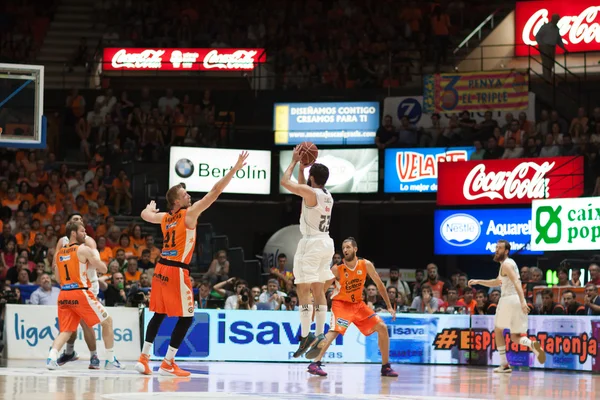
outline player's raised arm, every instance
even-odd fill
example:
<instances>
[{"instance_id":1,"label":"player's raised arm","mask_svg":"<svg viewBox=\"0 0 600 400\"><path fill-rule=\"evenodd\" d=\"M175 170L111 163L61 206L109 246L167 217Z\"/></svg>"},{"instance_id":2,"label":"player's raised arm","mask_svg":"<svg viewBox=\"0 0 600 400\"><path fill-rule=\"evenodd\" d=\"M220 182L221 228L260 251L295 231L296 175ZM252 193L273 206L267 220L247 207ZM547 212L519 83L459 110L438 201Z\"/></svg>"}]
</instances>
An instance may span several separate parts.
<instances>
[{"instance_id":1,"label":"player's raised arm","mask_svg":"<svg viewBox=\"0 0 600 400\"><path fill-rule=\"evenodd\" d=\"M299 144L294 150L290 164L281 179L280 184L291 192L301 197L305 200L307 206L312 207L317 204L317 199L316 194L312 188L306 184L306 181L303 172L304 168L302 165L301 167L298 179L298 183L292 181L291 178L296 165L301 159Z\"/></svg>"},{"instance_id":2,"label":"player's raised arm","mask_svg":"<svg viewBox=\"0 0 600 400\"><path fill-rule=\"evenodd\" d=\"M367 268L367 273L371 278L374 282L377 287L380 294L384 300L386 304L386 306L392 317L393 322L396 316L396 310L392 307L386 288L376 270L373 264L369 261L365 259L365 263Z\"/></svg>"},{"instance_id":3,"label":"player's raised arm","mask_svg":"<svg viewBox=\"0 0 600 400\"><path fill-rule=\"evenodd\" d=\"M236 172L243 168L246 164L246 161L249 155L248 151L243 151L238 157L238 159L236 163L228 173L216 183L210 191L201 199L192 204L188 209L186 216L186 225L189 226L194 225L201 213L213 204L231 181Z\"/></svg>"},{"instance_id":4,"label":"player's raised arm","mask_svg":"<svg viewBox=\"0 0 600 400\"><path fill-rule=\"evenodd\" d=\"M501 270L510 280L513 284L519 297L520 302L523 312L527 315L529 312L529 308L525 299L521 283L520 278L515 272L514 268L509 263L503 262L501 266Z\"/></svg>"},{"instance_id":5,"label":"player's raised arm","mask_svg":"<svg viewBox=\"0 0 600 400\"><path fill-rule=\"evenodd\" d=\"M147 206L141 213L141 217L144 221L155 224L160 224L163 218L166 213L165 212L161 212L157 209L155 201L151 201Z\"/></svg>"},{"instance_id":6,"label":"player's raised arm","mask_svg":"<svg viewBox=\"0 0 600 400\"><path fill-rule=\"evenodd\" d=\"M78 250L78 256L82 262L87 262L89 267L95 268L98 272L103 273L107 273L107 266L100 258L99 252L95 249L92 249L86 246L80 246Z\"/></svg>"}]
</instances>

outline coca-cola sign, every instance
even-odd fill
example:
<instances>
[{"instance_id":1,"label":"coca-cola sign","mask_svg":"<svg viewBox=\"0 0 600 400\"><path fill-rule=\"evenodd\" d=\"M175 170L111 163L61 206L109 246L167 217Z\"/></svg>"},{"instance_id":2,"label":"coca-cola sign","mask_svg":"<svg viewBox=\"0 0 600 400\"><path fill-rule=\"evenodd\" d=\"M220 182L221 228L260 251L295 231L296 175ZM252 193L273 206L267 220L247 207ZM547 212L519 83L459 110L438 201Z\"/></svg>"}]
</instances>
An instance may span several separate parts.
<instances>
[{"instance_id":1,"label":"coca-cola sign","mask_svg":"<svg viewBox=\"0 0 600 400\"><path fill-rule=\"evenodd\" d=\"M154 70L167 71L182 71L186 70L199 71L232 71L253 70L257 65L266 61L266 54L264 49L195 48L106 48L103 52L103 61L102 65L104 71L150 71Z\"/></svg>"},{"instance_id":2,"label":"coca-cola sign","mask_svg":"<svg viewBox=\"0 0 600 400\"><path fill-rule=\"evenodd\" d=\"M505 204L528 204L536 199L577 197L583 195L583 157L556 157L552 158L517 159L474 161L448 163L440 163L438 167L438 185L437 204L445 206L450 205Z\"/></svg>"},{"instance_id":3,"label":"coca-cola sign","mask_svg":"<svg viewBox=\"0 0 600 400\"><path fill-rule=\"evenodd\" d=\"M541 27L550 20L553 14L557 13L561 17L558 24L560 34L568 51L575 52L600 51L600 3L596 1L585 0L581 1L568 1L553 0L545 1L517 2L515 13L515 56L527 56L531 50L531 54L538 54L537 50L529 47L537 45L535 36ZM563 51L557 47L557 52Z\"/></svg>"}]
</instances>

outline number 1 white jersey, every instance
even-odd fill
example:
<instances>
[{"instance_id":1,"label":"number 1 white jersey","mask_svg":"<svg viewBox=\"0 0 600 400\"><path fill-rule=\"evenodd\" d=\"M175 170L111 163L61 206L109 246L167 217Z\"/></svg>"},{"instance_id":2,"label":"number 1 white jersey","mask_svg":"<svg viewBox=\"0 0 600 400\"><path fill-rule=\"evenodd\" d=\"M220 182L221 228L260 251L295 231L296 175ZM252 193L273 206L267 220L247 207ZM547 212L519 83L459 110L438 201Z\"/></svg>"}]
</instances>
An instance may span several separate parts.
<instances>
[{"instance_id":1,"label":"number 1 white jersey","mask_svg":"<svg viewBox=\"0 0 600 400\"><path fill-rule=\"evenodd\" d=\"M305 201L302 201L302 209L300 219L300 230L303 236L310 236L325 235L329 236L329 229L333 205L334 201L330 193L325 189L320 188L316 189L313 188L317 198L317 204L313 207L306 206Z\"/></svg>"}]
</instances>

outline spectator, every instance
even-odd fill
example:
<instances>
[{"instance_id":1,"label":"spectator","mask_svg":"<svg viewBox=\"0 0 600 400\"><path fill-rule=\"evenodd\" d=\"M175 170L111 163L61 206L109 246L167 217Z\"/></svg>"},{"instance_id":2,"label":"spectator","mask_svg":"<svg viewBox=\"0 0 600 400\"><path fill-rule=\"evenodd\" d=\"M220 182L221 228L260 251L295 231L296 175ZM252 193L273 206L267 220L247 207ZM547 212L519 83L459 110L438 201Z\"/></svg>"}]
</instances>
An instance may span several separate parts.
<instances>
[{"instance_id":1,"label":"spectator","mask_svg":"<svg viewBox=\"0 0 600 400\"><path fill-rule=\"evenodd\" d=\"M146 273L142 273L140 277L139 286L142 288L150 288L151 286L151 280L148 274Z\"/></svg>"},{"instance_id":2,"label":"spectator","mask_svg":"<svg viewBox=\"0 0 600 400\"><path fill-rule=\"evenodd\" d=\"M138 263L139 269L140 267L143 271L147 271L155 268L155 264L150 261L151 253L151 251L147 249L144 249L141 254L141 257L139 262Z\"/></svg>"},{"instance_id":3,"label":"spectator","mask_svg":"<svg viewBox=\"0 0 600 400\"><path fill-rule=\"evenodd\" d=\"M378 292L376 284L370 284L366 286L366 296L364 296L364 302L372 309L377 312L377 311L386 309L386 306Z\"/></svg>"},{"instance_id":4,"label":"spectator","mask_svg":"<svg viewBox=\"0 0 600 400\"><path fill-rule=\"evenodd\" d=\"M541 148L540 153L540 157L545 157L543 158L552 157L556 157L560 155L560 151L559 147L555 145L555 136L551 134L547 134L545 140L545 145ZM557 126L556 124L553 126Z\"/></svg>"},{"instance_id":5,"label":"spectator","mask_svg":"<svg viewBox=\"0 0 600 400\"><path fill-rule=\"evenodd\" d=\"M208 308L208 302L211 298L211 287L209 282L203 281L200 284L198 294L196 300L198 302L198 306L200 309L204 309Z\"/></svg>"},{"instance_id":6,"label":"spectator","mask_svg":"<svg viewBox=\"0 0 600 400\"><path fill-rule=\"evenodd\" d=\"M35 236L31 232L30 225L26 223L23 227L23 230L15 235L17 242L17 246L18 250L24 250L28 249L34 245L35 241Z\"/></svg>"},{"instance_id":7,"label":"spectator","mask_svg":"<svg viewBox=\"0 0 600 400\"><path fill-rule=\"evenodd\" d=\"M41 275L40 282L40 287L34 291L31 295L30 300L30 304L37 305L56 305L57 303L60 290L59 288L52 286L52 282L50 276L45 273Z\"/></svg>"},{"instance_id":8,"label":"spectator","mask_svg":"<svg viewBox=\"0 0 600 400\"><path fill-rule=\"evenodd\" d=\"M566 312L569 315L586 315L586 308L582 305L576 301L574 292L570 290L563 291L563 300Z\"/></svg>"},{"instance_id":9,"label":"spectator","mask_svg":"<svg viewBox=\"0 0 600 400\"><path fill-rule=\"evenodd\" d=\"M496 159L500 159L504 153L504 150L500 147L498 147L497 143L497 139L494 137L490 137L488 140L487 147L486 151L484 155L484 160Z\"/></svg>"},{"instance_id":10,"label":"spectator","mask_svg":"<svg viewBox=\"0 0 600 400\"><path fill-rule=\"evenodd\" d=\"M124 251L125 255L126 258L129 259L133 257L137 257L137 252L133 246L131 246L130 238L127 234L123 233L119 238L119 244L118 249L122 249Z\"/></svg>"},{"instance_id":11,"label":"spectator","mask_svg":"<svg viewBox=\"0 0 600 400\"><path fill-rule=\"evenodd\" d=\"M553 14L551 20L542 26L537 33L535 37L538 44L540 53L542 58L543 71L543 75L546 80L552 81L552 71L555 61L555 49L557 45L563 49L565 53L568 53L564 45L557 25L560 19L559 14Z\"/></svg>"},{"instance_id":12,"label":"spectator","mask_svg":"<svg viewBox=\"0 0 600 400\"><path fill-rule=\"evenodd\" d=\"M415 281L412 285L411 292L413 296L413 298L418 295L420 295L420 293L421 287L424 281L425 276L425 272L421 269L417 269L415 272Z\"/></svg>"},{"instance_id":13,"label":"spectator","mask_svg":"<svg viewBox=\"0 0 600 400\"><path fill-rule=\"evenodd\" d=\"M572 277L570 281L569 280L570 286L577 287L581 287L581 283L580 278L581 273L580 270L576 269L573 269L571 273Z\"/></svg>"},{"instance_id":14,"label":"spectator","mask_svg":"<svg viewBox=\"0 0 600 400\"><path fill-rule=\"evenodd\" d=\"M161 254L161 250L157 247L154 244L154 237L151 235L146 235L145 240L145 245L140 247L138 250L140 255L146 249L150 251L150 261L155 264L159 258Z\"/></svg>"},{"instance_id":15,"label":"spectator","mask_svg":"<svg viewBox=\"0 0 600 400\"><path fill-rule=\"evenodd\" d=\"M441 118L439 114L435 113L431 115L431 121L432 125L424 130L421 137L420 142L420 147L432 147L436 146L441 139L443 134L444 130L441 125L440 120Z\"/></svg>"},{"instance_id":16,"label":"spectator","mask_svg":"<svg viewBox=\"0 0 600 400\"><path fill-rule=\"evenodd\" d=\"M140 252L140 248L145 245L145 239L142 234L142 229L140 225L139 224L135 224L132 229L130 237L130 242L132 246L136 251L136 256L141 253Z\"/></svg>"},{"instance_id":17,"label":"spectator","mask_svg":"<svg viewBox=\"0 0 600 400\"><path fill-rule=\"evenodd\" d=\"M7 224L3 224L2 231L2 235L0 235L0 249L4 249L8 243L9 241L13 241L16 246L16 237L12 234L11 227L9 223L5 223Z\"/></svg>"},{"instance_id":18,"label":"spectator","mask_svg":"<svg viewBox=\"0 0 600 400\"><path fill-rule=\"evenodd\" d=\"M130 183L124 170L120 170L118 177L113 180L112 186L114 198L114 208L116 213L119 214L121 211L121 202L125 203L125 215L130 215L131 211L132 203L131 205L132 195L130 189Z\"/></svg>"},{"instance_id":19,"label":"spectator","mask_svg":"<svg viewBox=\"0 0 600 400\"><path fill-rule=\"evenodd\" d=\"M569 281L568 274L569 272L567 267L561 266L559 268L557 272L558 282L557 287L567 287L572 286Z\"/></svg>"},{"instance_id":20,"label":"spectator","mask_svg":"<svg viewBox=\"0 0 600 400\"><path fill-rule=\"evenodd\" d=\"M597 286L600 285L600 267L596 264L594 263L589 266L588 270L590 275L590 281L587 283L591 283Z\"/></svg>"},{"instance_id":21,"label":"spectator","mask_svg":"<svg viewBox=\"0 0 600 400\"><path fill-rule=\"evenodd\" d=\"M598 295L598 290L596 285L592 283L588 283L585 287L585 294L584 303L587 316L588 315L600 315L600 298Z\"/></svg>"},{"instance_id":22,"label":"spectator","mask_svg":"<svg viewBox=\"0 0 600 400\"><path fill-rule=\"evenodd\" d=\"M234 293L226 298L224 309L237 309L238 302L240 299L241 293L243 289L247 289L248 285L246 281L240 279L235 282L234 287ZM248 302L248 300L245 301Z\"/></svg>"},{"instance_id":23,"label":"spectator","mask_svg":"<svg viewBox=\"0 0 600 400\"><path fill-rule=\"evenodd\" d=\"M565 315L565 308L559 303L553 302L553 293L552 289L547 288L542 290L542 306L539 308L538 313L540 315Z\"/></svg>"},{"instance_id":24,"label":"spectator","mask_svg":"<svg viewBox=\"0 0 600 400\"><path fill-rule=\"evenodd\" d=\"M386 115L383 120L383 124L379 127L376 133L375 142L377 147L381 150L386 148L391 147L398 142L399 135L392 123L392 118L390 115Z\"/></svg>"},{"instance_id":25,"label":"spectator","mask_svg":"<svg viewBox=\"0 0 600 400\"><path fill-rule=\"evenodd\" d=\"M401 119L401 125L398 131L398 145L405 147L415 147L418 142L418 137L417 128L411 124L407 116L403 116Z\"/></svg>"},{"instance_id":26,"label":"spectator","mask_svg":"<svg viewBox=\"0 0 600 400\"><path fill-rule=\"evenodd\" d=\"M421 288L421 295L414 298L411 308L416 309L418 312L431 314L437 312L439 308L438 303L438 298L433 296L431 287L427 284L424 284Z\"/></svg>"},{"instance_id":27,"label":"spectator","mask_svg":"<svg viewBox=\"0 0 600 400\"><path fill-rule=\"evenodd\" d=\"M427 283L432 291L433 296L438 299L443 300L446 295L447 291L449 287L448 283L440 280L438 274L438 269L436 265L432 263L427 265L427 272L428 278L426 283Z\"/></svg>"},{"instance_id":28,"label":"spectator","mask_svg":"<svg viewBox=\"0 0 600 400\"><path fill-rule=\"evenodd\" d=\"M400 273L398 267L392 266L389 271L390 277L387 287L392 287L396 288L396 292L402 294L405 298L410 299L411 297L411 291L408 283L400 279Z\"/></svg>"},{"instance_id":29,"label":"spectator","mask_svg":"<svg viewBox=\"0 0 600 400\"><path fill-rule=\"evenodd\" d=\"M510 136L506 142L506 147L504 152L501 158L504 159L509 159L522 158L523 154L524 151L522 147L516 147L516 142L514 138Z\"/></svg>"},{"instance_id":30,"label":"spectator","mask_svg":"<svg viewBox=\"0 0 600 400\"><path fill-rule=\"evenodd\" d=\"M25 268L19 269L17 281L16 283L22 285L32 285L34 284L30 282L30 271Z\"/></svg>"},{"instance_id":31,"label":"spectator","mask_svg":"<svg viewBox=\"0 0 600 400\"><path fill-rule=\"evenodd\" d=\"M269 279L267 286L267 291L260 294L259 299L259 303L265 304L268 309L275 310L280 309L281 305L284 301L283 298L287 295L279 290L279 282L275 279Z\"/></svg>"},{"instance_id":32,"label":"spectator","mask_svg":"<svg viewBox=\"0 0 600 400\"><path fill-rule=\"evenodd\" d=\"M487 310L487 296L485 291L483 290L478 290L475 297L476 305L473 314L480 315L485 315Z\"/></svg>"},{"instance_id":33,"label":"spectator","mask_svg":"<svg viewBox=\"0 0 600 400\"><path fill-rule=\"evenodd\" d=\"M280 253L277 258L277 266L270 269L272 276L276 279L278 279L280 289L281 288L285 288L286 291L291 291L293 283L293 275L291 271L286 271L285 266L286 266L287 258L286 254Z\"/></svg>"},{"instance_id":34,"label":"spectator","mask_svg":"<svg viewBox=\"0 0 600 400\"><path fill-rule=\"evenodd\" d=\"M111 281L108 285L101 280L99 280L100 286L104 293L105 301L105 305L109 307L118 306L124 306L127 301L127 297L125 291L124 282L124 278L123 274L119 272L112 273Z\"/></svg>"},{"instance_id":35,"label":"spectator","mask_svg":"<svg viewBox=\"0 0 600 400\"><path fill-rule=\"evenodd\" d=\"M474 300L473 291L471 290L465 290L463 294L463 298L459 299L457 303L458 306L462 306L466 308L469 312L470 315L474 315L477 304L476 300Z\"/></svg>"},{"instance_id":36,"label":"spectator","mask_svg":"<svg viewBox=\"0 0 600 400\"><path fill-rule=\"evenodd\" d=\"M446 311L446 312L450 313L454 313L460 311L461 314L462 312L462 308L458 304L458 292L456 288L454 287L449 287L448 291L447 292L447 301L445 305ZM442 311L444 310L439 310Z\"/></svg>"},{"instance_id":37,"label":"spectator","mask_svg":"<svg viewBox=\"0 0 600 400\"><path fill-rule=\"evenodd\" d=\"M212 286L213 285L228 280L229 269L230 265L227 259L227 254L225 250L219 250L212 261L206 274L205 275L205 279L208 279Z\"/></svg>"},{"instance_id":38,"label":"spectator","mask_svg":"<svg viewBox=\"0 0 600 400\"><path fill-rule=\"evenodd\" d=\"M138 270L138 266L137 259L133 257L127 258L127 266L125 274L124 273L125 283L128 285L139 282L142 272Z\"/></svg>"},{"instance_id":39,"label":"spectator","mask_svg":"<svg viewBox=\"0 0 600 400\"><path fill-rule=\"evenodd\" d=\"M290 291L292 292L289 292L288 296L284 297L284 301L281 306L281 310L286 311L298 311L299 309L298 302L298 298L296 292Z\"/></svg>"},{"instance_id":40,"label":"spectator","mask_svg":"<svg viewBox=\"0 0 600 400\"><path fill-rule=\"evenodd\" d=\"M48 247L44 245L45 240L45 236L41 233L35 234L34 245L30 249L30 260L37 264L39 262L43 262L48 252Z\"/></svg>"},{"instance_id":41,"label":"spectator","mask_svg":"<svg viewBox=\"0 0 600 400\"><path fill-rule=\"evenodd\" d=\"M481 140L477 139L473 142L475 149L475 150L470 156L469 160L483 160L484 158L485 152L486 152L482 145L482 144Z\"/></svg>"},{"instance_id":42,"label":"spectator","mask_svg":"<svg viewBox=\"0 0 600 400\"><path fill-rule=\"evenodd\" d=\"M1 254L2 259L2 263L6 268L10 268L16 266L17 255L16 242L10 239L6 244Z\"/></svg>"}]
</instances>

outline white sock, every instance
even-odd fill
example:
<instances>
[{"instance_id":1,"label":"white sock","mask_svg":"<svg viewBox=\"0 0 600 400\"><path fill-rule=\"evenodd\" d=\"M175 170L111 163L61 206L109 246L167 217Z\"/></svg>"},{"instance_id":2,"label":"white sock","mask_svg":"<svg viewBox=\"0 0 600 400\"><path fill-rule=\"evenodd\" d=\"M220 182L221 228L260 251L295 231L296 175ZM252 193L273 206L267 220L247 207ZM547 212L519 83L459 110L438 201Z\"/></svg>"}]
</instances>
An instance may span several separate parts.
<instances>
[{"instance_id":1,"label":"white sock","mask_svg":"<svg viewBox=\"0 0 600 400\"><path fill-rule=\"evenodd\" d=\"M90 355L91 357L96 356L97 356L97 351L90 351Z\"/></svg>"},{"instance_id":2,"label":"white sock","mask_svg":"<svg viewBox=\"0 0 600 400\"><path fill-rule=\"evenodd\" d=\"M148 342L145 341L143 345L142 354L149 356L151 351L152 343Z\"/></svg>"},{"instance_id":3,"label":"white sock","mask_svg":"<svg viewBox=\"0 0 600 400\"><path fill-rule=\"evenodd\" d=\"M312 320L313 306L312 304L301 305L299 312L300 312L301 332L301 337L306 337L310 332L310 328Z\"/></svg>"},{"instance_id":4,"label":"white sock","mask_svg":"<svg viewBox=\"0 0 600 400\"><path fill-rule=\"evenodd\" d=\"M54 361L56 361L58 357L58 351L56 349L52 348L51 348L49 352L48 358Z\"/></svg>"},{"instance_id":5,"label":"white sock","mask_svg":"<svg viewBox=\"0 0 600 400\"><path fill-rule=\"evenodd\" d=\"M326 304L324 305L316 305L315 312L315 322L316 326L315 329L315 333L317 336L324 333L324 328L326 319L326 315L328 308Z\"/></svg>"},{"instance_id":6,"label":"white sock","mask_svg":"<svg viewBox=\"0 0 600 400\"><path fill-rule=\"evenodd\" d=\"M506 347L504 346L498 346L498 352L500 356L500 364L503 365L508 365L508 363L506 355Z\"/></svg>"},{"instance_id":7,"label":"white sock","mask_svg":"<svg viewBox=\"0 0 600 400\"><path fill-rule=\"evenodd\" d=\"M73 354L74 350L74 344L67 343L66 346L66 354L69 355Z\"/></svg>"},{"instance_id":8,"label":"white sock","mask_svg":"<svg viewBox=\"0 0 600 400\"><path fill-rule=\"evenodd\" d=\"M522 336L519 341L519 344L523 345L529 348L532 348L532 341L528 338L526 336Z\"/></svg>"},{"instance_id":9,"label":"white sock","mask_svg":"<svg viewBox=\"0 0 600 400\"><path fill-rule=\"evenodd\" d=\"M174 348L170 346L169 345L168 350L165 356L165 360L169 362L169 363L172 362L178 350L177 348Z\"/></svg>"},{"instance_id":10,"label":"white sock","mask_svg":"<svg viewBox=\"0 0 600 400\"><path fill-rule=\"evenodd\" d=\"M109 349L106 349L107 360L110 362L114 362L115 361L114 350L113 348Z\"/></svg>"}]
</instances>

